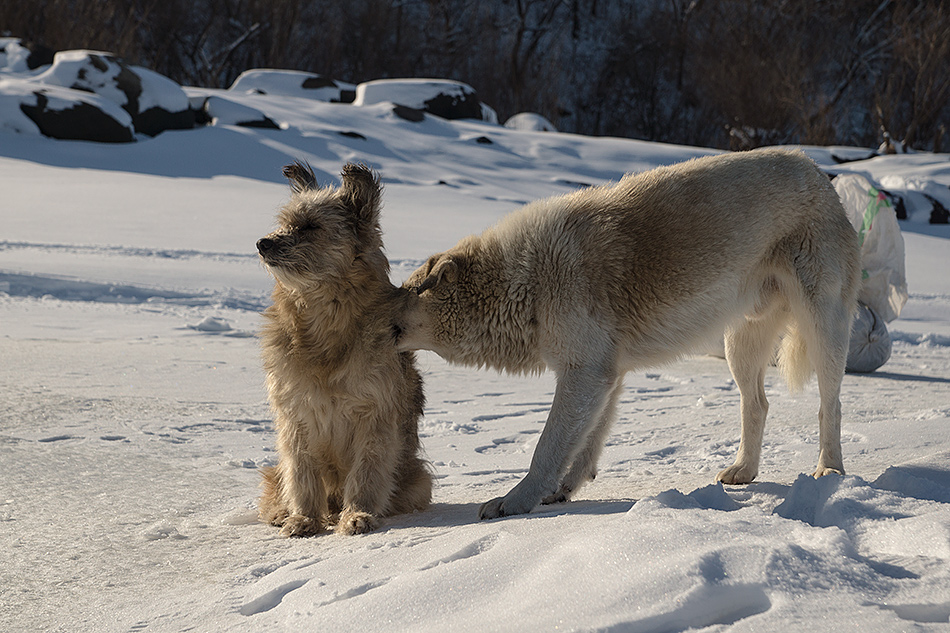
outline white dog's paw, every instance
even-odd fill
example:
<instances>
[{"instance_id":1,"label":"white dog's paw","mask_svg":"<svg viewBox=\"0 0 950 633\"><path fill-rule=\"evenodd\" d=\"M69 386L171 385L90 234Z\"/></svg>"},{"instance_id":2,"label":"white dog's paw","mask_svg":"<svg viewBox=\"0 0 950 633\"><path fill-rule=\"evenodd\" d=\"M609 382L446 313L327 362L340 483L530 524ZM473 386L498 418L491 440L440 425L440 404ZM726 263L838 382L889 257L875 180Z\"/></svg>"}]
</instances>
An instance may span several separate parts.
<instances>
[{"instance_id":1,"label":"white dog's paw","mask_svg":"<svg viewBox=\"0 0 950 633\"><path fill-rule=\"evenodd\" d=\"M506 516L502 508L504 497L498 497L482 504L479 511L479 520L485 520Z\"/></svg>"},{"instance_id":2,"label":"white dog's paw","mask_svg":"<svg viewBox=\"0 0 950 633\"><path fill-rule=\"evenodd\" d=\"M374 530L378 527L378 521L374 516L368 513L360 511L347 510L341 513L339 521L336 526L335 531L337 534L350 535L362 534L370 532Z\"/></svg>"},{"instance_id":3,"label":"white dog's paw","mask_svg":"<svg viewBox=\"0 0 950 633\"><path fill-rule=\"evenodd\" d=\"M757 474L757 470L746 465L740 464L735 464L723 470L717 476L717 481L730 485L738 485L751 483L755 478Z\"/></svg>"},{"instance_id":4,"label":"white dog's paw","mask_svg":"<svg viewBox=\"0 0 950 633\"><path fill-rule=\"evenodd\" d=\"M279 534L284 537L300 537L315 534L321 531L323 526L319 520L299 514L293 514L286 517L283 521Z\"/></svg>"},{"instance_id":5,"label":"white dog's paw","mask_svg":"<svg viewBox=\"0 0 950 633\"><path fill-rule=\"evenodd\" d=\"M838 468L823 467L819 466L812 475L816 479L824 476L831 475L844 475L844 469L840 467Z\"/></svg>"},{"instance_id":6,"label":"white dog's paw","mask_svg":"<svg viewBox=\"0 0 950 633\"><path fill-rule=\"evenodd\" d=\"M492 519L502 517L528 513L533 509L536 504L517 500L510 492L508 495L491 500L485 503L480 507L479 514L480 520Z\"/></svg>"},{"instance_id":7,"label":"white dog's paw","mask_svg":"<svg viewBox=\"0 0 950 633\"><path fill-rule=\"evenodd\" d=\"M563 503L569 502L573 494L573 490L563 483L557 491L542 498L541 503L543 505Z\"/></svg>"}]
</instances>

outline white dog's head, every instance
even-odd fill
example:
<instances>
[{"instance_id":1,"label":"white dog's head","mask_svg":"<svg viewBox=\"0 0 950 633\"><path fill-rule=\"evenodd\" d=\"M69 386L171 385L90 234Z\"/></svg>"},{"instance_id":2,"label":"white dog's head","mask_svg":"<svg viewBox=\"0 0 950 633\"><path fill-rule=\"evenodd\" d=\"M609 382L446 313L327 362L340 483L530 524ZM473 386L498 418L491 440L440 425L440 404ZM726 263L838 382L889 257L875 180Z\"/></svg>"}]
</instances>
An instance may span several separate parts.
<instances>
[{"instance_id":1,"label":"white dog's head","mask_svg":"<svg viewBox=\"0 0 950 633\"><path fill-rule=\"evenodd\" d=\"M483 242L474 236L465 239L449 251L434 255L410 276L402 287L407 290L406 305L397 322L397 347L401 350L425 349L435 352L449 361L478 366L489 366L513 372L534 371L540 369L536 359L535 326L524 307L531 302L512 295L512 286L503 280L495 258L487 255Z\"/></svg>"},{"instance_id":2,"label":"white dog's head","mask_svg":"<svg viewBox=\"0 0 950 633\"><path fill-rule=\"evenodd\" d=\"M400 329L397 340L397 347L402 350L427 349L449 358L451 351L458 343L458 329L462 318L459 293L459 262L449 255L442 253L430 257L424 265L412 273L402 286L410 291L406 309L399 323Z\"/></svg>"}]
</instances>

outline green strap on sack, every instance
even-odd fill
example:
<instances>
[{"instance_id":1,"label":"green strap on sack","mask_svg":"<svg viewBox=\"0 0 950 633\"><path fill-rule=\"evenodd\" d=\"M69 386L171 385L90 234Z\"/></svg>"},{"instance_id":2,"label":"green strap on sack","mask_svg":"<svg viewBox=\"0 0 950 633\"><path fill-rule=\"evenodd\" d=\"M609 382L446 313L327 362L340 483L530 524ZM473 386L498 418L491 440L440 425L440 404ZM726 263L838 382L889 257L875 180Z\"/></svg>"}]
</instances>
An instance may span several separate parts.
<instances>
[{"instance_id":1,"label":"green strap on sack","mask_svg":"<svg viewBox=\"0 0 950 633\"><path fill-rule=\"evenodd\" d=\"M885 194L873 187L869 187L868 194L870 199L867 205L864 213L861 227L858 232L859 238L859 244L863 247L866 235L882 206L891 207L890 203ZM866 270L862 270L862 278L867 279L869 275Z\"/></svg>"}]
</instances>

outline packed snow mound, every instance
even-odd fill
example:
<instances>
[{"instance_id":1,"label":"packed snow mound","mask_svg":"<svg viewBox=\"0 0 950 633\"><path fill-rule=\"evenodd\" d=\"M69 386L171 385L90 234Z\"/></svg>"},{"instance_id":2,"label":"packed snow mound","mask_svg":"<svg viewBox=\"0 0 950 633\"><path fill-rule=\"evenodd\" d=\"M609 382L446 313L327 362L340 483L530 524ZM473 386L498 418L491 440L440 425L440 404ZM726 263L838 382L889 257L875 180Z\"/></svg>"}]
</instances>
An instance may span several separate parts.
<instances>
[{"instance_id":1,"label":"packed snow mound","mask_svg":"<svg viewBox=\"0 0 950 633\"><path fill-rule=\"evenodd\" d=\"M329 102L351 103L355 98L356 86L317 74L301 71L261 69L252 69L242 73L237 77L228 90L236 93L271 95L306 98Z\"/></svg>"},{"instance_id":2,"label":"packed snow mound","mask_svg":"<svg viewBox=\"0 0 950 633\"><path fill-rule=\"evenodd\" d=\"M556 126L540 114L528 112L524 112L513 115L504 123L505 128L528 131L537 131L558 132Z\"/></svg>"},{"instance_id":3,"label":"packed snow mound","mask_svg":"<svg viewBox=\"0 0 950 633\"><path fill-rule=\"evenodd\" d=\"M32 52L22 45L20 38L0 38L0 73L25 73L32 69L27 62Z\"/></svg>"}]
</instances>

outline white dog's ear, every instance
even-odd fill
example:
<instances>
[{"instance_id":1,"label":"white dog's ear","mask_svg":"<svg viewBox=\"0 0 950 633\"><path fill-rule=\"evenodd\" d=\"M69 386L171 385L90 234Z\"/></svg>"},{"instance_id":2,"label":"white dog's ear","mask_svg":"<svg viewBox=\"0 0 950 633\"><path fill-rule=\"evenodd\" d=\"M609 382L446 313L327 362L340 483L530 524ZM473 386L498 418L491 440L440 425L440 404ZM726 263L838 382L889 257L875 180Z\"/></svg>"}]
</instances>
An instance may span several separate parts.
<instances>
[{"instance_id":1,"label":"white dog's ear","mask_svg":"<svg viewBox=\"0 0 950 633\"><path fill-rule=\"evenodd\" d=\"M345 205L353 212L355 217L362 228L370 228L378 223L381 204L381 184L378 175L366 165L349 163L342 170L342 184L340 190L340 196Z\"/></svg>"},{"instance_id":2,"label":"white dog's ear","mask_svg":"<svg viewBox=\"0 0 950 633\"><path fill-rule=\"evenodd\" d=\"M441 256L435 256L429 259L429 273L416 290L417 294L421 294L444 283L456 283L458 276L458 265L452 258Z\"/></svg>"},{"instance_id":3,"label":"white dog's ear","mask_svg":"<svg viewBox=\"0 0 950 633\"><path fill-rule=\"evenodd\" d=\"M300 193L307 190L315 190L319 188L317 184L315 175L310 165L296 160L294 163L287 165L283 168L283 175L289 180L294 193Z\"/></svg>"}]
</instances>

